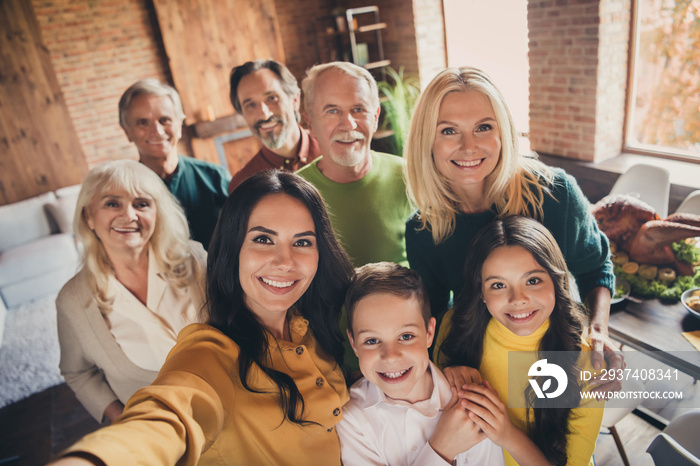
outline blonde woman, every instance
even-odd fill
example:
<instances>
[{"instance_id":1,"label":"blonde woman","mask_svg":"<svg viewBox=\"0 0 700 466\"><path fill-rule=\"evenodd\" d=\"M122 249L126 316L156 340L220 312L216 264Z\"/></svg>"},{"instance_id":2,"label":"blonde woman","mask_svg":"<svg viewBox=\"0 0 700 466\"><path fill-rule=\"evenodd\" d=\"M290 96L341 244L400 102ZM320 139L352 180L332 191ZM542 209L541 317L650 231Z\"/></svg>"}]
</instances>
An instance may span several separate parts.
<instances>
[{"instance_id":1,"label":"blonde woman","mask_svg":"<svg viewBox=\"0 0 700 466\"><path fill-rule=\"evenodd\" d=\"M561 170L548 167L533 157L521 156L518 151L517 135L507 103L487 75L476 68L461 67L445 69L428 85L416 105L405 150L407 180L409 193L419 210L407 223L406 233L407 253L411 268L419 272L428 290L433 314L439 319L448 307L451 292L456 296L461 290L468 246L478 230L495 218L510 215L525 215L541 221L557 240L582 297L587 299L596 368L602 361L602 350L609 347L607 324L614 279L607 238L600 232L588 209L589 203L573 178ZM517 314L512 318L527 319L527 315Z\"/></svg>"},{"instance_id":2,"label":"blonde woman","mask_svg":"<svg viewBox=\"0 0 700 466\"><path fill-rule=\"evenodd\" d=\"M60 370L67 383L90 414L101 422L114 420L120 415L126 402L137 389L149 384L153 381L182 328L190 323L203 321L200 314L203 303L206 253L200 243L189 240L189 229L183 210L158 176L142 164L128 159L104 164L91 170L84 181L78 198L74 220L74 230L83 248L83 267L63 288L57 297L58 328L61 351Z\"/></svg>"}]
</instances>

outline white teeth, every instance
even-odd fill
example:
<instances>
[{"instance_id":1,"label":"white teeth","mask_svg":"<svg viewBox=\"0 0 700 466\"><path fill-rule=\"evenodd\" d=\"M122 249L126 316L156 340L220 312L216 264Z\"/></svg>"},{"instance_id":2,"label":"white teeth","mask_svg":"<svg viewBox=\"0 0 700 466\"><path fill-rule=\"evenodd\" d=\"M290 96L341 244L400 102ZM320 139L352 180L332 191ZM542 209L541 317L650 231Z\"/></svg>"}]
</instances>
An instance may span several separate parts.
<instances>
[{"instance_id":1,"label":"white teeth","mask_svg":"<svg viewBox=\"0 0 700 466\"><path fill-rule=\"evenodd\" d=\"M277 121L274 121L260 125L260 128L264 129L268 129L273 127L277 125Z\"/></svg>"},{"instance_id":2,"label":"white teeth","mask_svg":"<svg viewBox=\"0 0 700 466\"><path fill-rule=\"evenodd\" d=\"M514 314L508 314L513 318L518 319L522 319L527 317L531 315L534 311L532 311L528 313Z\"/></svg>"},{"instance_id":3,"label":"white teeth","mask_svg":"<svg viewBox=\"0 0 700 466\"><path fill-rule=\"evenodd\" d=\"M400 372L382 373L381 374L386 377L389 378L394 379L400 377L405 374L408 370L408 369L405 370Z\"/></svg>"},{"instance_id":4,"label":"white teeth","mask_svg":"<svg viewBox=\"0 0 700 466\"><path fill-rule=\"evenodd\" d=\"M349 132L335 135L332 139L333 142L346 143L352 143L365 140L365 136L361 132L357 131L351 131Z\"/></svg>"},{"instance_id":5,"label":"white teeth","mask_svg":"<svg viewBox=\"0 0 700 466\"><path fill-rule=\"evenodd\" d=\"M294 281L281 282L277 281L271 280L264 278L261 277L261 279L264 283L277 288L283 288L288 287L294 284L296 282Z\"/></svg>"},{"instance_id":6,"label":"white teeth","mask_svg":"<svg viewBox=\"0 0 700 466\"><path fill-rule=\"evenodd\" d=\"M136 232L139 230L136 228L114 228L112 229L118 232L122 232L124 233L131 232Z\"/></svg>"},{"instance_id":7,"label":"white teeth","mask_svg":"<svg viewBox=\"0 0 700 466\"><path fill-rule=\"evenodd\" d=\"M477 159L479 160L467 161L456 161L458 160L451 161L455 164L461 167L471 167L479 165L482 161L482 159Z\"/></svg>"}]
</instances>

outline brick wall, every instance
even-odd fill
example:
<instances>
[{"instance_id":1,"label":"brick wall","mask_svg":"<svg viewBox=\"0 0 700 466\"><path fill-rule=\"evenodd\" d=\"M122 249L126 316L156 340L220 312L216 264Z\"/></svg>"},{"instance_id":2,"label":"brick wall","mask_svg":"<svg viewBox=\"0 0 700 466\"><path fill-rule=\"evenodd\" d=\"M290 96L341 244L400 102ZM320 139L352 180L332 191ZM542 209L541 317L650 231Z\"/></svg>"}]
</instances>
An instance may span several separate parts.
<instances>
[{"instance_id":1,"label":"brick wall","mask_svg":"<svg viewBox=\"0 0 700 466\"><path fill-rule=\"evenodd\" d=\"M52 62L89 167L105 161L127 157L135 158L139 155L126 138L118 123L118 100L125 89L136 80L146 77L153 77L167 81L166 63L159 40L154 12L150 11L143 0L50 0L32 0L44 43L50 51Z\"/></svg>"},{"instance_id":2,"label":"brick wall","mask_svg":"<svg viewBox=\"0 0 700 466\"><path fill-rule=\"evenodd\" d=\"M89 167L110 160L127 157L138 158L137 150L126 138L118 123L117 101L126 88L137 79L152 77L171 83L169 70L153 5L150 0L31 0L41 29L42 39L49 50L54 68ZM396 69L404 65L406 73L418 74L425 85L446 63L441 0L379 0L380 19L390 25L382 33L385 55ZM311 19L329 14L336 3L345 8L368 5L364 0L335 1L331 0L276 0L275 4L288 67L298 79L302 79L306 69L317 62L315 38ZM186 133L181 148L182 153L189 153Z\"/></svg>"},{"instance_id":3,"label":"brick wall","mask_svg":"<svg viewBox=\"0 0 700 466\"><path fill-rule=\"evenodd\" d=\"M627 71L627 49L629 30L629 0L544 0L528 2L530 82L530 141L532 150L588 161L598 161L618 154L622 146L622 139Z\"/></svg>"},{"instance_id":4,"label":"brick wall","mask_svg":"<svg viewBox=\"0 0 700 466\"><path fill-rule=\"evenodd\" d=\"M331 0L275 0L275 8L283 42L287 66L300 82L305 75L305 70L317 63L316 39L312 24L313 19L330 14L335 2Z\"/></svg>"}]
</instances>

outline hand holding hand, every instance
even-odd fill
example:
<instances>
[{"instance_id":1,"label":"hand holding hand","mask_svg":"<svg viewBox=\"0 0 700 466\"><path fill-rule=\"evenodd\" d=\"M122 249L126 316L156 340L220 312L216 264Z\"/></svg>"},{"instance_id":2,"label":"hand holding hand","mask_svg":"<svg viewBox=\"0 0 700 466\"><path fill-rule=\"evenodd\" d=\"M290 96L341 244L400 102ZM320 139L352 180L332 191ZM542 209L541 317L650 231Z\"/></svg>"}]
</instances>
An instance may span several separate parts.
<instances>
[{"instance_id":1,"label":"hand holding hand","mask_svg":"<svg viewBox=\"0 0 700 466\"><path fill-rule=\"evenodd\" d=\"M459 398L455 389L451 388L452 396L442 413L435 429L429 441L431 448L450 464L457 455L468 450L472 447L486 438L486 436L469 417L468 413L459 403Z\"/></svg>"},{"instance_id":2,"label":"hand holding hand","mask_svg":"<svg viewBox=\"0 0 700 466\"><path fill-rule=\"evenodd\" d=\"M497 445L505 448L504 445L508 439L513 437L512 433L513 429L520 430L512 424L506 408L499 398L497 393L486 380L482 385L470 385L459 392L461 406L469 411L469 416L480 429L484 432L487 437Z\"/></svg>"},{"instance_id":3,"label":"hand holding hand","mask_svg":"<svg viewBox=\"0 0 700 466\"><path fill-rule=\"evenodd\" d=\"M463 385L477 384L481 384L482 381L481 376L478 370L467 366L449 366L444 369L443 372L450 385L458 390L462 389Z\"/></svg>"}]
</instances>

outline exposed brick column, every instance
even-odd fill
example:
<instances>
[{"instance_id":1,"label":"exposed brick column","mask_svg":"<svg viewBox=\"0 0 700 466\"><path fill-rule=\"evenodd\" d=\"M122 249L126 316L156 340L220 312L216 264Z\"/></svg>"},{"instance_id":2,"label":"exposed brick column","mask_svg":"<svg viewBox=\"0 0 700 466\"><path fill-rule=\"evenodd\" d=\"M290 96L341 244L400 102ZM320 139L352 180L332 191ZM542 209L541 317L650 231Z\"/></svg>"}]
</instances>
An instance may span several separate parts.
<instances>
[{"instance_id":1,"label":"exposed brick column","mask_svg":"<svg viewBox=\"0 0 700 466\"><path fill-rule=\"evenodd\" d=\"M630 0L545 0L528 2L528 14L530 49L530 141L532 150L588 161L599 161L618 154L622 146L627 69Z\"/></svg>"},{"instance_id":2,"label":"exposed brick column","mask_svg":"<svg viewBox=\"0 0 700 466\"><path fill-rule=\"evenodd\" d=\"M600 0L600 38L597 97L595 151L594 161L600 161L618 155L624 145L624 128L628 71L628 56L630 32L631 9L630 0Z\"/></svg>"},{"instance_id":3,"label":"exposed brick column","mask_svg":"<svg viewBox=\"0 0 700 466\"><path fill-rule=\"evenodd\" d=\"M161 51L156 24L144 0L128 0L117 2L109 0L55 0L49 1L31 0L40 26L43 41L49 50L56 74L89 167L108 160L123 158L127 156L138 157L136 149L128 141L118 123L118 100L124 90L136 80L146 77L154 77L165 82L168 71L165 58Z\"/></svg>"},{"instance_id":4,"label":"exposed brick column","mask_svg":"<svg viewBox=\"0 0 700 466\"><path fill-rule=\"evenodd\" d=\"M444 13L442 0L414 0L415 39L417 50L418 69L421 86L425 87L435 76L447 66L447 57L445 41Z\"/></svg>"}]
</instances>

